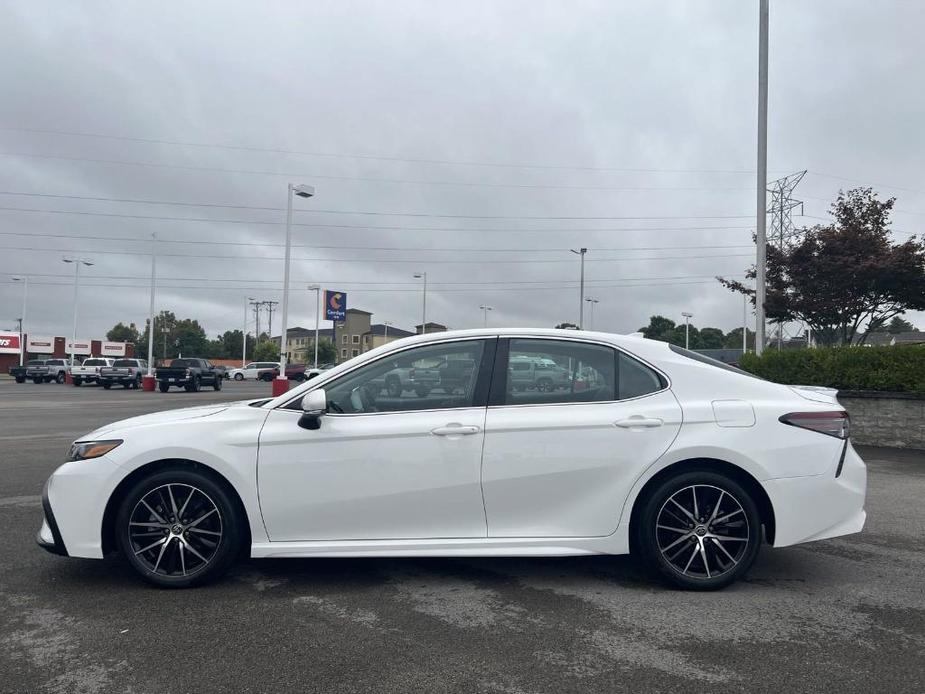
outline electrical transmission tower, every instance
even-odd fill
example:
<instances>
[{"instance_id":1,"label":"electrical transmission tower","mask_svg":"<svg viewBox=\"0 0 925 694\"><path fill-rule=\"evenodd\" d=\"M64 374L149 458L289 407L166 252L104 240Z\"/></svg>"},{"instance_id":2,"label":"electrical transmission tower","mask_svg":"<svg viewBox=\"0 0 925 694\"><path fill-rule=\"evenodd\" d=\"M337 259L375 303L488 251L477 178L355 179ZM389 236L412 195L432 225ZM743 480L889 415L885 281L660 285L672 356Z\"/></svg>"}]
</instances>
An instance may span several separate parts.
<instances>
[{"instance_id":1,"label":"electrical transmission tower","mask_svg":"<svg viewBox=\"0 0 925 694\"><path fill-rule=\"evenodd\" d=\"M792 199L792 192L808 171L804 170L770 182L767 192L771 194L767 212L771 216L767 236L768 242L774 245L781 251L786 250L793 244L798 233L793 224L791 213L795 208L800 208L802 214L803 201Z\"/></svg>"},{"instance_id":2,"label":"electrical transmission tower","mask_svg":"<svg viewBox=\"0 0 925 694\"><path fill-rule=\"evenodd\" d=\"M767 212L770 216L767 237L768 243L775 246L779 252L785 252L796 243L799 234L792 221L792 210L799 208L802 215L803 202L792 197L792 193L807 172L803 170L771 182L767 189L770 196ZM775 321L777 325L777 343L778 351L782 349L784 326L784 321Z\"/></svg>"}]
</instances>

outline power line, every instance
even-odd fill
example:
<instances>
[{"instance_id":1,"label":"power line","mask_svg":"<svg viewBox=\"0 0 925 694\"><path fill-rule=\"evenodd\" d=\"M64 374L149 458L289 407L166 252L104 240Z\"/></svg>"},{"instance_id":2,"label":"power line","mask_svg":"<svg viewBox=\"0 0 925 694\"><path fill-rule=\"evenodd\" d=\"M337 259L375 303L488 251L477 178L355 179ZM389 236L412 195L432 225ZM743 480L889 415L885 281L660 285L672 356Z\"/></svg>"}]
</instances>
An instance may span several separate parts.
<instances>
[{"instance_id":1,"label":"power line","mask_svg":"<svg viewBox=\"0 0 925 694\"><path fill-rule=\"evenodd\" d=\"M537 216L515 215L462 215L426 213L317 209L313 208L302 212L313 214L326 214L397 217L492 220L524 220L557 221L587 220L613 221L630 220L628 221L703 219L733 219L750 218L750 215L674 215L652 216ZM284 222L266 222L247 220L233 220L202 218L185 218L133 215L33 208L0 207L4 210L31 212L52 212L101 216L154 219L169 219L181 221L200 221L226 223L265 224L278 225ZM175 204L157 202L153 204Z\"/></svg>"},{"instance_id":2,"label":"power line","mask_svg":"<svg viewBox=\"0 0 925 694\"><path fill-rule=\"evenodd\" d=\"M495 183L479 181L456 181L413 179L400 179L364 176L346 176L306 172L262 170L148 162L15 152L0 152L0 156L76 161L99 164L153 168L163 168L202 172L255 175L335 181L408 185L427 185L448 187L495 188L531 190L557 190L627 192L689 191L706 192L723 192L748 190L740 187L684 187L579 185L559 183L551 184Z\"/></svg>"},{"instance_id":3,"label":"power line","mask_svg":"<svg viewBox=\"0 0 925 694\"><path fill-rule=\"evenodd\" d=\"M566 247L546 248L494 248L446 247L410 248L406 246L373 246L306 244L291 244L295 247L321 249L393 251L436 252L447 252L538 253L542 252L559 253L566 251ZM40 234L21 232L0 231L0 236L27 236L31 238L58 238L88 240L138 242L150 245L150 239L145 238L70 234ZM719 244L710 245L651 246L645 247L594 247L594 251L635 251L682 250L748 248L754 244ZM219 241L179 239L165 239L158 236L158 244L174 244L220 246L265 247L285 247L280 243Z\"/></svg>"},{"instance_id":4,"label":"power line","mask_svg":"<svg viewBox=\"0 0 925 694\"><path fill-rule=\"evenodd\" d=\"M0 130L44 134L49 134L151 144L243 151L305 156L325 158L369 160L379 161L498 168L511 168L524 169L648 173L686 173L755 174L755 169L680 169L561 165L530 163L514 163L402 157L384 155L336 153L252 146L136 137L62 130L29 128L3 127Z\"/></svg>"},{"instance_id":5,"label":"power line","mask_svg":"<svg viewBox=\"0 0 925 694\"><path fill-rule=\"evenodd\" d=\"M558 260L534 259L508 260L485 260L407 259L351 258L316 258L301 256L292 256L296 260L322 262L358 262L381 263L403 263L410 264L423 262L437 264L513 264L558 263L566 264L574 262L566 259ZM736 257L751 257L751 254L714 255L692 256L688 255L621 258L600 258L590 259L586 262L614 262L650 260L675 260ZM225 259L253 261L274 261L283 260L283 256L236 256L205 254L157 253L158 257L168 257ZM115 255L142 256L150 256L150 252L103 250L53 249L57 251ZM48 253L50 248L42 248L13 246L0 246L0 250L36 251Z\"/></svg>"}]
</instances>

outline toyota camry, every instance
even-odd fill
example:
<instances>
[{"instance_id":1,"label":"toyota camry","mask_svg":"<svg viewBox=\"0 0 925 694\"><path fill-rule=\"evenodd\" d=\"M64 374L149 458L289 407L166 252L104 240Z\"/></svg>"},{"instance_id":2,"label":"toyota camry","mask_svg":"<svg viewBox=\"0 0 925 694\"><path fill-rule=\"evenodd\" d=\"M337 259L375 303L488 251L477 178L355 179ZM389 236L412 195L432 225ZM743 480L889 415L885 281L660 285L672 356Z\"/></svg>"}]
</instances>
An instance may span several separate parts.
<instances>
[{"instance_id":1,"label":"toyota camry","mask_svg":"<svg viewBox=\"0 0 925 694\"><path fill-rule=\"evenodd\" d=\"M633 553L662 580L686 589L719 589L745 574L764 544L782 547L861 531L865 521L866 467L849 441L849 418L830 391L775 384L677 347L635 336L576 331L507 329L442 332L401 339L365 353L276 398L160 412L112 423L73 442L65 462L48 479L43 494L44 519L36 540L45 549L64 556L95 558L118 552L144 579L163 587L187 587L217 578L240 557L564 556ZM408 387L388 388L397 379Z\"/></svg>"}]
</instances>

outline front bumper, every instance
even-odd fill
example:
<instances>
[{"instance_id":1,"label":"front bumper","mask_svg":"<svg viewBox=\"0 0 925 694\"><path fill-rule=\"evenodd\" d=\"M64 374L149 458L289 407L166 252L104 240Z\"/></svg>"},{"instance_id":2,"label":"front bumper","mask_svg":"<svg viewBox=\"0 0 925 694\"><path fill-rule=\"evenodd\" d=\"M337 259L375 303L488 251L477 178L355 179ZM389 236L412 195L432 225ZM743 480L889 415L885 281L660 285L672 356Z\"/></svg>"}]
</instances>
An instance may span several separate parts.
<instances>
[{"instance_id":1,"label":"front bumper","mask_svg":"<svg viewBox=\"0 0 925 694\"><path fill-rule=\"evenodd\" d=\"M849 442L846 447L843 461L838 461L829 469L819 475L764 480L763 485L770 499L775 514L775 532L774 547L781 547L860 532L863 528L866 520L865 504L867 473L865 464Z\"/></svg>"},{"instance_id":2,"label":"front bumper","mask_svg":"<svg viewBox=\"0 0 925 694\"><path fill-rule=\"evenodd\" d=\"M44 516L42 525L36 536L36 541L39 546L51 553L62 556L68 556L67 550L62 538L49 500L48 493L49 479L44 486L42 496L42 504Z\"/></svg>"}]
</instances>

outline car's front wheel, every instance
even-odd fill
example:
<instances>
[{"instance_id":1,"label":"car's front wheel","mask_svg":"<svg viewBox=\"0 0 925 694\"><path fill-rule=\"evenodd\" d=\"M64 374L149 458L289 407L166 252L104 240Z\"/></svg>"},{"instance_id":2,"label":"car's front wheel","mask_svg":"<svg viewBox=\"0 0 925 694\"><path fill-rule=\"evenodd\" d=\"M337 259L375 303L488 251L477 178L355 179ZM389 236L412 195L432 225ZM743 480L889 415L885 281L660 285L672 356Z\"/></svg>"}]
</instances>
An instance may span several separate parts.
<instances>
[{"instance_id":1,"label":"car's front wheel","mask_svg":"<svg viewBox=\"0 0 925 694\"><path fill-rule=\"evenodd\" d=\"M665 480L647 496L635 527L635 547L650 568L677 587L694 590L713 590L725 587L745 574L757 557L761 540L761 518L756 504L748 492L733 479L710 470L687 472Z\"/></svg>"},{"instance_id":2,"label":"car's front wheel","mask_svg":"<svg viewBox=\"0 0 925 694\"><path fill-rule=\"evenodd\" d=\"M223 382L222 384L223 379L221 377L217 376L214 378L213 389L216 391L220 391L222 390Z\"/></svg>"},{"instance_id":3,"label":"car's front wheel","mask_svg":"<svg viewBox=\"0 0 925 694\"><path fill-rule=\"evenodd\" d=\"M243 374L240 373L236 373L234 376L234 380L238 381L242 381L245 379L244 378Z\"/></svg>"},{"instance_id":4,"label":"car's front wheel","mask_svg":"<svg viewBox=\"0 0 925 694\"><path fill-rule=\"evenodd\" d=\"M185 468L157 472L138 481L121 500L117 514L115 531L117 544L123 555L144 580L163 587L180 588L195 586L219 577L229 568L239 553L243 536L243 518L226 490L209 476Z\"/></svg>"}]
</instances>

